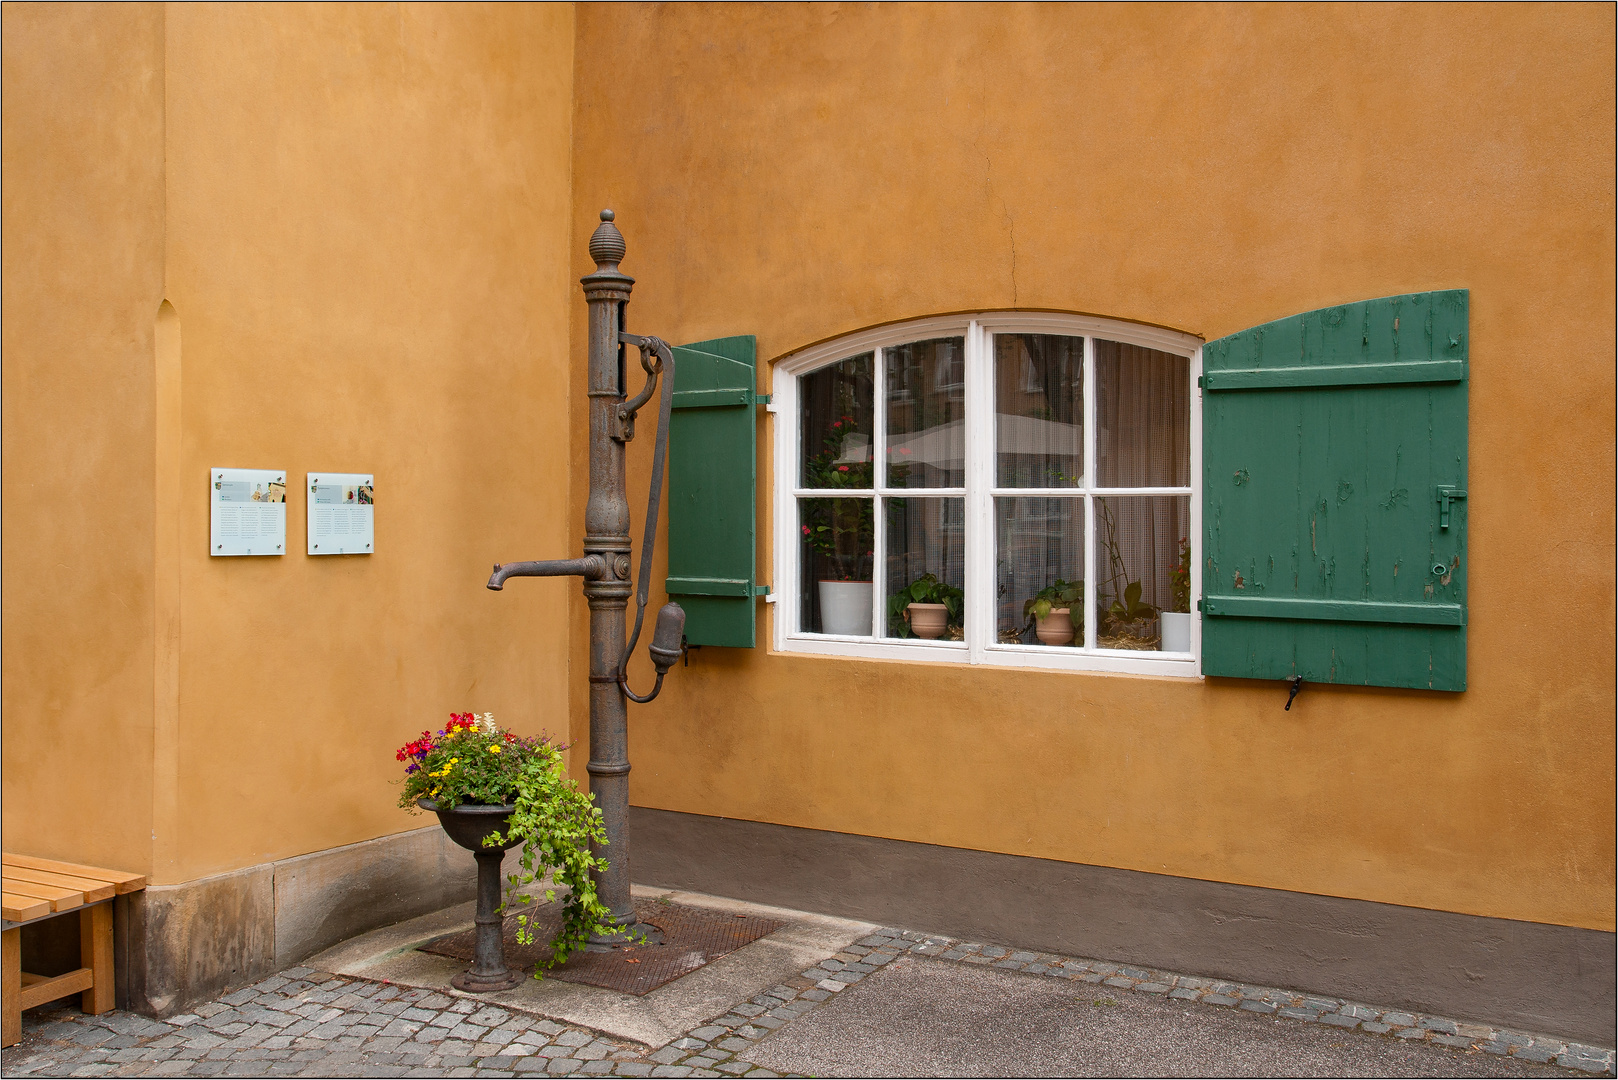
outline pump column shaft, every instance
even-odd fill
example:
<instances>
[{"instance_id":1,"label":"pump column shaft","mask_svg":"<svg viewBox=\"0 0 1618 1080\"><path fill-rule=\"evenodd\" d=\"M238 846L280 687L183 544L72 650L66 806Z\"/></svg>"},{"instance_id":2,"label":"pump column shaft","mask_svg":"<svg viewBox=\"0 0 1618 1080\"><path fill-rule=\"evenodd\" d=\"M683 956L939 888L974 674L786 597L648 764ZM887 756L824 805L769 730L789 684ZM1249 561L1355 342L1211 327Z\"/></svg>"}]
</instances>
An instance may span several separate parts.
<instances>
[{"instance_id":1,"label":"pump column shaft","mask_svg":"<svg viewBox=\"0 0 1618 1080\"><path fill-rule=\"evenodd\" d=\"M625 465L625 444L619 440L617 409L626 397L619 339L623 307L628 301L635 281L618 269L627 248L608 211L602 211L602 222L590 240L590 253L598 268L581 280L588 305L589 493L585 516L584 555L599 555L611 572L597 580L585 580L584 591L590 611L590 786L600 810L608 844L594 853L607 862L607 869L596 873L597 894L609 912L608 922L626 931L637 923L631 890L631 848L628 827L627 703L616 678L626 641L625 612L630 593L630 526Z\"/></svg>"}]
</instances>

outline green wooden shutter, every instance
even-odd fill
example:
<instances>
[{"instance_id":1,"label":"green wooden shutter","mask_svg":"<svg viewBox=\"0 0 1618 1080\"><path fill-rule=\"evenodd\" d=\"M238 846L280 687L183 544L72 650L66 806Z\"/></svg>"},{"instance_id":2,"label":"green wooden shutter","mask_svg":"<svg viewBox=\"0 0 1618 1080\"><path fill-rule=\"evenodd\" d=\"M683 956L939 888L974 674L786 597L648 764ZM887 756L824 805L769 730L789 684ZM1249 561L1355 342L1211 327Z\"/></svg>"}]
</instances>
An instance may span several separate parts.
<instances>
[{"instance_id":1,"label":"green wooden shutter","mask_svg":"<svg viewBox=\"0 0 1618 1080\"><path fill-rule=\"evenodd\" d=\"M1277 679L1298 675L1313 682L1461 690L1465 688L1468 292L1456 290L1381 298L1296 315L1211 342L1204 349L1204 542L1202 664L1206 675Z\"/></svg>"},{"instance_id":2,"label":"green wooden shutter","mask_svg":"<svg viewBox=\"0 0 1618 1080\"><path fill-rule=\"evenodd\" d=\"M751 647L755 644L756 563L755 558L756 421L756 341L752 335L711 340L674 348L675 376L668 455L668 574L665 591L686 611L685 638L692 645Z\"/></svg>"}]
</instances>

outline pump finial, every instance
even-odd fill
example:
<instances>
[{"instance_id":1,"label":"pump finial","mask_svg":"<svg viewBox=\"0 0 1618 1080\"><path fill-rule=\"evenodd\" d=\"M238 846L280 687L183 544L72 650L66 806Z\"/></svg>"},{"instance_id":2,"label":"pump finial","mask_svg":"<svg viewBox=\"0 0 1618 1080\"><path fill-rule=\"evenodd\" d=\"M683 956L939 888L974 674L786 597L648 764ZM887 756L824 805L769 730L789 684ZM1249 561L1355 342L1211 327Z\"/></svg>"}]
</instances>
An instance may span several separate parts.
<instances>
[{"instance_id":1,"label":"pump finial","mask_svg":"<svg viewBox=\"0 0 1618 1080\"><path fill-rule=\"evenodd\" d=\"M627 248L623 236L613 222L615 215L611 209L603 209L600 214L601 223L594 232L589 243L589 253L598 265L598 271L609 270L617 270L619 264L625 256Z\"/></svg>"}]
</instances>

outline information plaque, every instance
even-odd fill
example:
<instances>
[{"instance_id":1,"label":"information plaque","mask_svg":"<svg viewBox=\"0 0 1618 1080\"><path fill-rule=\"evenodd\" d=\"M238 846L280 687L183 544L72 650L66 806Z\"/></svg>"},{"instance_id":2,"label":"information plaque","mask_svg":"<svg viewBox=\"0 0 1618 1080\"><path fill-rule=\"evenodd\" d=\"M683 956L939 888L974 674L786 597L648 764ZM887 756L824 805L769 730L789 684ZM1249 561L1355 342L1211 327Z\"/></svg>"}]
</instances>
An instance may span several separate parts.
<instances>
[{"instance_id":1,"label":"information plaque","mask_svg":"<svg viewBox=\"0 0 1618 1080\"><path fill-rule=\"evenodd\" d=\"M374 478L372 474L309 473L307 477L308 511L307 515L308 555L369 554L374 550Z\"/></svg>"},{"instance_id":2,"label":"information plaque","mask_svg":"<svg viewBox=\"0 0 1618 1080\"><path fill-rule=\"evenodd\" d=\"M286 523L286 497L285 470L210 469L210 554L216 556L285 555Z\"/></svg>"}]
</instances>

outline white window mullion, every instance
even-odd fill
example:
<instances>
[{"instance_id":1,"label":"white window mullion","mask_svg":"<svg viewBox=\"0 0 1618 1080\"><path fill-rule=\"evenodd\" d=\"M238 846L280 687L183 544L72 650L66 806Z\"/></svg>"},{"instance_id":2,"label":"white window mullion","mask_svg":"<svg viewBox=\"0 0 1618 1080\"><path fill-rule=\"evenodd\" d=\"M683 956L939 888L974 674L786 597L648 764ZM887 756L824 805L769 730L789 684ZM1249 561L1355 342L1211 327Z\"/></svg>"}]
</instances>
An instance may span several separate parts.
<instances>
[{"instance_id":1,"label":"white window mullion","mask_svg":"<svg viewBox=\"0 0 1618 1080\"><path fill-rule=\"evenodd\" d=\"M801 549L796 490L800 476L799 447L801 442L800 423L797 407L798 376L785 374L778 367L772 374L772 403L770 407L775 416L775 496L776 523L773 532L775 538L773 628L772 635L776 649L785 649L787 634L797 631L799 595L801 574L799 564Z\"/></svg>"},{"instance_id":2,"label":"white window mullion","mask_svg":"<svg viewBox=\"0 0 1618 1080\"><path fill-rule=\"evenodd\" d=\"M1190 645L1195 659L1197 676L1202 675L1200 641L1202 624L1199 606L1202 593L1202 501L1196 493L1202 478L1202 421L1203 391L1200 385L1203 361L1203 351L1199 347L1192 356L1189 366L1191 412L1189 428L1190 450L1190 481L1192 493L1190 501L1191 587L1190 597L1191 627Z\"/></svg>"},{"instance_id":3,"label":"white window mullion","mask_svg":"<svg viewBox=\"0 0 1618 1080\"><path fill-rule=\"evenodd\" d=\"M965 632L971 663L983 663L987 658L987 648L996 638L995 575L996 557L992 491L996 448L994 422L995 414L992 341L980 323L971 322L965 338L966 383L965 412L966 493L965 534Z\"/></svg>"},{"instance_id":4,"label":"white window mullion","mask_svg":"<svg viewBox=\"0 0 1618 1080\"><path fill-rule=\"evenodd\" d=\"M873 475L872 600L873 607L872 636L879 639L885 636L886 596L886 565L885 508L882 493L887 487L886 462L887 458L885 350L879 347L873 351L873 429L871 454Z\"/></svg>"},{"instance_id":5,"label":"white window mullion","mask_svg":"<svg viewBox=\"0 0 1618 1080\"><path fill-rule=\"evenodd\" d=\"M1084 338L1083 363L1083 426L1084 456L1083 485L1087 493L1084 497L1085 522L1084 571L1085 578L1084 649L1091 650L1097 648L1097 633L1096 530L1094 496L1088 493L1096 487L1096 416L1095 337L1087 334Z\"/></svg>"}]
</instances>

